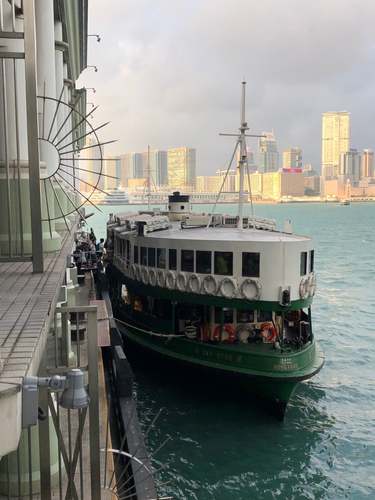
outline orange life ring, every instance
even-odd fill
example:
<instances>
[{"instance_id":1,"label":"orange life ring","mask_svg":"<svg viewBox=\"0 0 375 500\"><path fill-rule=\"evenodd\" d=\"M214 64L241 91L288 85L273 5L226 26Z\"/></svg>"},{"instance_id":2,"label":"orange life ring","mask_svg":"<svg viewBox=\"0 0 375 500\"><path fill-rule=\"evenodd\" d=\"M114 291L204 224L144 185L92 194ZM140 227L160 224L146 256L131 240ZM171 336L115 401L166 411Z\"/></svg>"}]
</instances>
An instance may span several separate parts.
<instances>
[{"instance_id":1,"label":"orange life ring","mask_svg":"<svg viewBox=\"0 0 375 500\"><path fill-rule=\"evenodd\" d=\"M276 342L277 338L277 332L275 326L271 323L264 323L262 324L261 325L261 336L263 340L264 343L272 343Z\"/></svg>"},{"instance_id":2,"label":"orange life ring","mask_svg":"<svg viewBox=\"0 0 375 500\"><path fill-rule=\"evenodd\" d=\"M235 329L233 325L228 323L223 325L223 330L228 334L228 338L224 340L225 342L232 343L236 340L236 334ZM213 335L213 340L216 341L220 341L221 337L221 333L222 329L221 325L217 325L215 329Z\"/></svg>"}]
</instances>

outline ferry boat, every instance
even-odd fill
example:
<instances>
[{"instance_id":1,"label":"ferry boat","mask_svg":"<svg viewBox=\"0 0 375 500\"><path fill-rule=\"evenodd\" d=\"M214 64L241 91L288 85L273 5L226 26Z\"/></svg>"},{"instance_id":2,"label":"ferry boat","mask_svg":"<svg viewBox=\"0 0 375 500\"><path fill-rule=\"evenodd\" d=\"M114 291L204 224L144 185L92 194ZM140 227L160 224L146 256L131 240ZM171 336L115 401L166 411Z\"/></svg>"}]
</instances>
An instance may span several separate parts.
<instances>
[{"instance_id":1,"label":"ferry boat","mask_svg":"<svg viewBox=\"0 0 375 500\"><path fill-rule=\"evenodd\" d=\"M240 190L238 215L192 213L189 196L176 192L169 196L168 210L146 211L111 215L107 225L107 273L114 313L123 329L126 341L166 360L174 361L186 369L202 370L232 380L271 403L279 418L283 418L289 400L299 382L311 378L322 368L324 357L313 334L311 308L316 288L313 242L309 237L293 234L289 221L281 231L277 229L275 221L243 214L243 197L244 171L246 167L246 133L248 129L244 116L245 91L243 86L242 119L237 141L240 152Z\"/></svg>"}]
</instances>

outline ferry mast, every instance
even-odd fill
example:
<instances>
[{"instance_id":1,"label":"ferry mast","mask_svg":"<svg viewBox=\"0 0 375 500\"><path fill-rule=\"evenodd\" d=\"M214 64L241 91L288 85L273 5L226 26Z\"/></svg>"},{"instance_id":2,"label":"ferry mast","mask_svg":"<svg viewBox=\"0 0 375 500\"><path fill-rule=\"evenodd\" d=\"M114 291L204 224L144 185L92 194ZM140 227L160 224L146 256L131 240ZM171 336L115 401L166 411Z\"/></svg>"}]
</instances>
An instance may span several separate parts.
<instances>
[{"instance_id":1,"label":"ferry mast","mask_svg":"<svg viewBox=\"0 0 375 500\"><path fill-rule=\"evenodd\" d=\"M245 169L247 169L248 177L248 181L252 211L252 216L254 218L250 182L250 177L248 171L248 157L247 152L246 137L257 137L255 138L265 137L264 135L252 134L248 134L246 133L249 129L246 119L245 113L246 101L246 81L242 81L241 110L239 134L221 133L222 136L232 136L237 137L236 147L234 153L235 153L238 147L240 148L240 158L238 163L239 173L239 186L238 209L238 228L243 229L243 216L244 194L244 183ZM227 170L229 171L231 164L231 162Z\"/></svg>"}]
</instances>

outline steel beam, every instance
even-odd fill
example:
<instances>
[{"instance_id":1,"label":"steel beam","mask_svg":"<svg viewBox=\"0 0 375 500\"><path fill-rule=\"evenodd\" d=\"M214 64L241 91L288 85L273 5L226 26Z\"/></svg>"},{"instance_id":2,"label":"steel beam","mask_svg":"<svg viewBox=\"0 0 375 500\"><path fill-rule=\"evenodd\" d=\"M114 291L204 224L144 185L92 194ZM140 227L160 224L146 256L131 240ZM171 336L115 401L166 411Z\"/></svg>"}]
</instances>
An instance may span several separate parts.
<instances>
[{"instance_id":1,"label":"steel beam","mask_svg":"<svg viewBox=\"0 0 375 500\"><path fill-rule=\"evenodd\" d=\"M24 23L25 57L26 97L28 149L30 202L31 218L32 242L32 251L33 273L42 273L44 269L43 252L42 216L41 205L40 175L39 156L38 127L37 92L36 69L36 45L35 10L35 0L28 0L24 5Z\"/></svg>"}]
</instances>

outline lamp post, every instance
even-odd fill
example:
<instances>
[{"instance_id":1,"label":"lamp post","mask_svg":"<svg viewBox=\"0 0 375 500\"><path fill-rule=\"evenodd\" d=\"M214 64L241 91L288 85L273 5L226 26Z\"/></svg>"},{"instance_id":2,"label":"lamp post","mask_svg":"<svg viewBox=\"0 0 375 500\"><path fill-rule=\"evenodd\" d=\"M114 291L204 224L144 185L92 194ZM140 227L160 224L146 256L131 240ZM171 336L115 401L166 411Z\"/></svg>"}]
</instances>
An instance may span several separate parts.
<instances>
[{"instance_id":1,"label":"lamp post","mask_svg":"<svg viewBox=\"0 0 375 500\"><path fill-rule=\"evenodd\" d=\"M99 43L101 40L101 39L100 35L96 34L89 34L88 37L96 37L96 41Z\"/></svg>"},{"instance_id":2,"label":"lamp post","mask_svg":"<svg viewBox=\"0 0 375 500\"><path fill-rule=\"evenodd\" d=\"M87 65L85 69L89 68L93 68L95 72L98 72L98 69L96 65Z\"/></svg>"}]
</instances>

